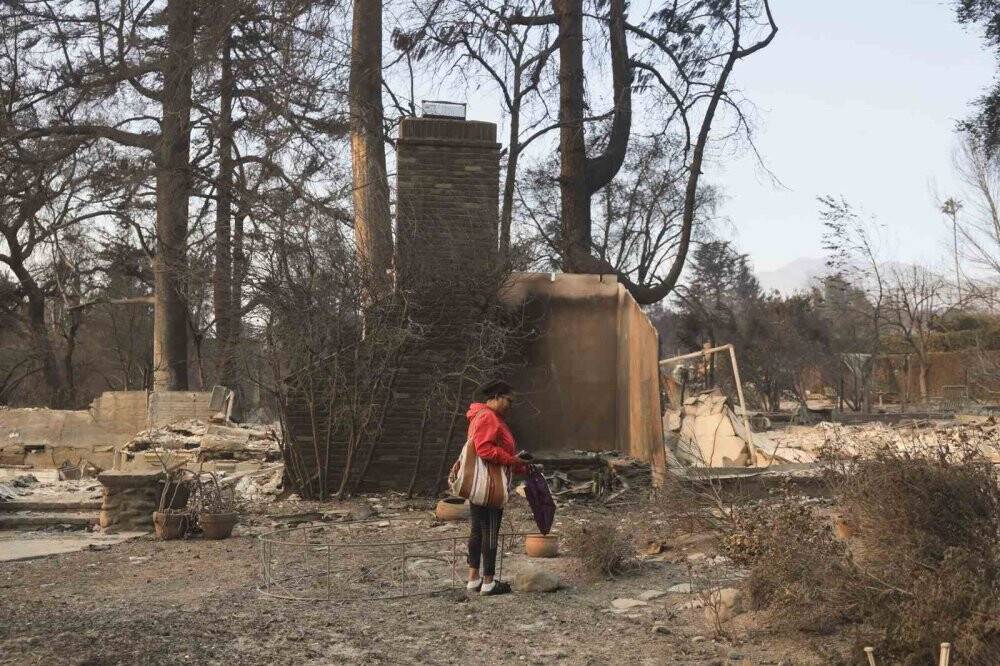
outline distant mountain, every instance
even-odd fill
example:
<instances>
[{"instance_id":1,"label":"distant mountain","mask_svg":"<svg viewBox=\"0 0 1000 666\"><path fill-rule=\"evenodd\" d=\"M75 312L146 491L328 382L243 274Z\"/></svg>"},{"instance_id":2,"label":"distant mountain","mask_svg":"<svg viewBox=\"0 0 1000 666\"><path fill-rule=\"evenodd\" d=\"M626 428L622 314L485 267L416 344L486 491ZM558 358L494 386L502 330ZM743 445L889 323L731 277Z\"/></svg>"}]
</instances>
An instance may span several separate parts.
<instances>
[{"instance_id":1,"label":"distant mountain","mask_svg":"<svg viewBox=\"0 0 1000 666\"><path fill-rule=\"evenodd\" d=\"M786 296L808 289L815 278L824 274L827 269L824 260L819 258L807 258L803 257L795 260L775 270L757 272L757 276L762 288L766 291L776 290Z\"/></svg>"}]
</instances>

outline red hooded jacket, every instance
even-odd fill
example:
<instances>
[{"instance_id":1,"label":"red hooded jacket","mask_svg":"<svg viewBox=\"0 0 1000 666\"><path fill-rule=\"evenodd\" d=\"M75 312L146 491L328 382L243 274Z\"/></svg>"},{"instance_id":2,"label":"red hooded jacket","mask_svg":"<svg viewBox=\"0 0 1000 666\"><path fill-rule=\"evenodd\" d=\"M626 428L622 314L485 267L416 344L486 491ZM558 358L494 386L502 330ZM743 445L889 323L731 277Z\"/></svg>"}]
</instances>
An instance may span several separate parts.
<instances>
[{"instance_id":1,"label":"red hooded jacket","mask_svg":"<svg viewBox=\"0 0 1000 666\"><path fill-rule=\"evenodd\" d=\"M526 466L516 462L516 445L512 432L500 415L483 403L472 403L466 415L469 421L468 437L472 439L478 456L485 461L512 467L514 474L524 474L527 470Z\"/></svg>"}]
</instances>

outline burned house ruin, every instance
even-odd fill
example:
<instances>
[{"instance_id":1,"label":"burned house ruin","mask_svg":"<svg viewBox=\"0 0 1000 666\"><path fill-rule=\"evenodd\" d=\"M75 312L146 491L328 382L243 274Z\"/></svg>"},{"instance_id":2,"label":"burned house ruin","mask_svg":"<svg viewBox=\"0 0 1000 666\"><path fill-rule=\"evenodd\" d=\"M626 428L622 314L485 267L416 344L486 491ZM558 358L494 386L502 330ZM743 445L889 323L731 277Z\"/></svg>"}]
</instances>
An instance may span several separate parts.
<instances>
[{"instance_id":1,"label":"burned house ruin","mask_svg":"<svg viewBox=\"0 0 1000 666\"><path fill-rule=\"evenodd\" d=\"M357 424L357 406L348 395L303 390L301 384L288 392L284 423L289 441L285 462L302 476L306 496L329 496L339 491L400 490L418 494L437 494L442 488L448 471L466 436L465 412L478 384L495 373L509 378L518 389L519 403L511 423L520 444L533 451L617 451L652 463L661 472L664 464L660 419L656 332L640 308L613 276L505 273L497 257L499 154L495 123L425 117L404 119L398 133L397 220L394 293L390 303L378 309L372 320L390 314L404 331L382 369L386 379L367 396L365 423Z\"/></svg>"}]
</instances>

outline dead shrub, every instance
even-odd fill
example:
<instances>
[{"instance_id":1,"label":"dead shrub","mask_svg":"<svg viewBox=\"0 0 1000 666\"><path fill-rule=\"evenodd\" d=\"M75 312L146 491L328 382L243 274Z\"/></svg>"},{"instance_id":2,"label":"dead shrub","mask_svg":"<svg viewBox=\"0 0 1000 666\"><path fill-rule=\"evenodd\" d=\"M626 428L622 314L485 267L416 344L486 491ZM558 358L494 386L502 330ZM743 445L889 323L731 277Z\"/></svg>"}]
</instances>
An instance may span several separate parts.
<instances>
[{"instance_id":1,"label":"dead shrub","mask_svg":"<svg viewBox=\"0 0 1000 666\"><path fill-rule=\"evenodd\" d=\"M933 658L941 641L952 641L957 659L963 663L994 664L1000 655L1000 482L995 467L972 450L961 450L916 457L885 448L870 459L859 461L833 477L833 488L853 533L851 548L862 582L879 591L876 601L864 609L866 623L885 629L883 649L905 663L922 663Z\"/></svg>"},{"instance_id":2,"label":"dead shrub","mask_svg":"<svg viewBox=\"0 0 1000 666\"><path fill-rule=\"evenodd\" d=\"M918 457L887 448L864 460L852 461L830 476L831 490L851 532L847 542L835 538L827 520L795 500L734 516L735 529L724 540L729 556L750 566L749 592L752 605L768 612L777 627L826 632L843 623L857 624L858 640L876 646L880 659L902 664L933 664L941 642L952 642L955 663L979 665L995 664L1000 654L1000 480L993 466L968 452Z\"/></svg>"},{"instance_id":3,"label":"dead shrub","mask_svg":"<svg viewBox=\"0 0 1000 666\"><path fill-rule=\"evenodd\" d=\"M743 506L733 511L733 529L722 540L723 551L736 562L749 565L751 570L747 588L751 608L766 610L771 624L775 628L815 632L822 634L830 633L839 625L851 619L851 602L841 582L851 575L851 564L844 545L835 539L829 526L811 507L791 498L786 498L774 504Z\"/></svg>"},{"instance_id":4,"label":"dead shrub","mask_svg":"<svg viewBox=\"0 0 1000 666\"><path fill-rule=\"evenodd\" d=\"M665 523L668 531L672 533L695 533L707 531L719 531L725 528L734 504L723 498L720 487L710 480L695 482L671 476L656 491L654 502L660 510L660 516Z\"/></svg>"},{"instance_id":5,"label":"dead shrub","mask_svg":"<svg viewBox=\"0 0 1000 666\"><path fill-rule=\"evenodd\" d=\"M635 570L638 565L635 548L620 525L610 520L601 520L576 526L568 530L566 542L568 550L578 556L585 572L595 578L616 576Z\"/></svg>"}]
</instances>

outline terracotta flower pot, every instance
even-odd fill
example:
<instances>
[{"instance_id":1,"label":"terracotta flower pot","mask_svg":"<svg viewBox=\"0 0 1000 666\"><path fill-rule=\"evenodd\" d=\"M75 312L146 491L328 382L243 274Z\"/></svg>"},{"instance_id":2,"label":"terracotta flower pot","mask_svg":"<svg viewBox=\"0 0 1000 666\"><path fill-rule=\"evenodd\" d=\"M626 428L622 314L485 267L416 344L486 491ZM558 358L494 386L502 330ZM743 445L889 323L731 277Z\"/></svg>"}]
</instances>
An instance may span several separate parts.
<instances>
[{"instance_id":1,"label":"terracotta flower pot","mask_svg":"<svg viewBox=\"0 0 1000 666\"><path fill-rule=\"evenodd\" d=\"M550 558L558 556L558 535L549 533L548 535L536 534L530 534L525 537L525 549L526 553L529 557Z\"/></svg>"},{"instance_id":2,"label":"terracotta flower pot","mask_svg":"<svg viewBox=\"0 0 1000 666\"><path fill-rule=\"evenodd\" d=\"M435 513L438 520L445 521L455 521L466 520L470 517L470 512L467 500L459 497L448 497L438 501Z\"/></svg>"},{"instance_id":3,"label":"terracotta flower pot","mask_svg":"<svg viewBox=\"0 0 1000 666\"><path fill-rule=\"evenodd\" d=\"M187 531L188 523L188 515L183 513L170 513L155 511L153 515L154 530L157 537L164 540L169 540L182 538Z\"/></svg>"},{"instance_id":4,"label":"terracotta flower pot","mask_svg":"<svg viewBox=\"0 0 1000 666\"><path fill-rule=\"evenodd\" d=\"M198 519L205 537L209 539L222 539L230 537L237 521L238 515L232 511L228 513L200 513Z\"/></svg>"}]
</instances>

